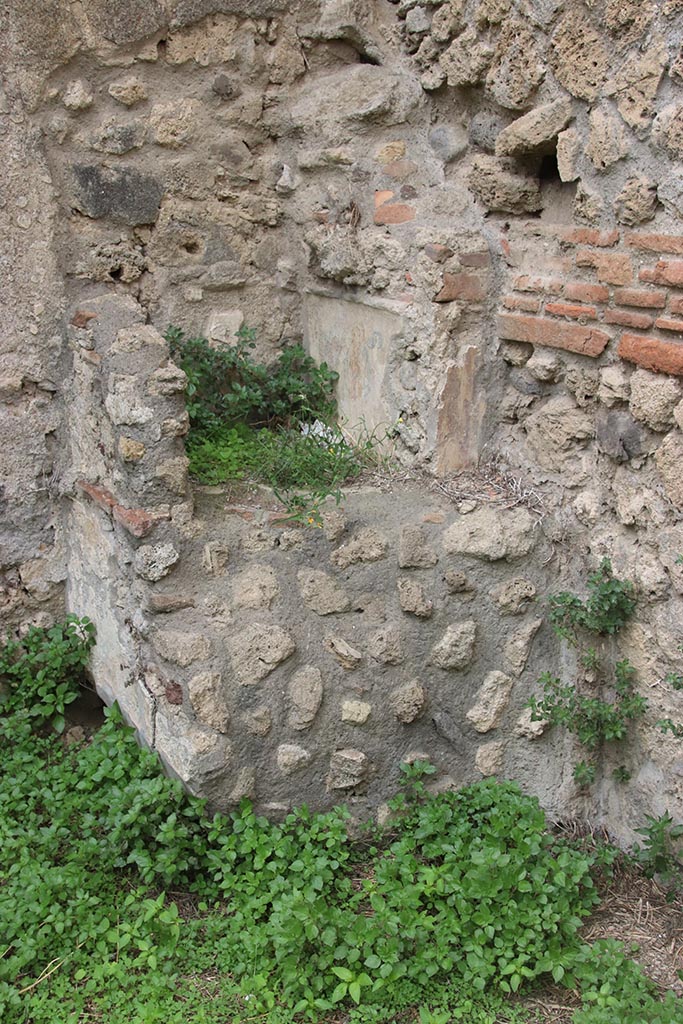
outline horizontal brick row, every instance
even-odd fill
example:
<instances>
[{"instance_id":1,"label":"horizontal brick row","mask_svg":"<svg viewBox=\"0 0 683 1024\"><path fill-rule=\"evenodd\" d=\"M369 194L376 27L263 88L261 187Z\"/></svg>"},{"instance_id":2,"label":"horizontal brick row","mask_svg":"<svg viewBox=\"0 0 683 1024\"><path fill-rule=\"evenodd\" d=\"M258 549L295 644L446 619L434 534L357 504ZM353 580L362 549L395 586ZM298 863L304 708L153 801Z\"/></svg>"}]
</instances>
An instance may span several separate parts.
<instances>
[{"instance_id":1,"label":"horizontal brick row","mask_svg":"<svg viewBox=\"0 0 683 1024\"><path fill-rule=\"evenodd\" d=\"M77 487L86 495L101 509L109 514L134 537L139 538L147 536L154 528L161 519L168 518L168 515L152 514L141 508L128 508L120 504L111 492L103 486L91 483L85 480L78 480Z\"/></svg>"},{"instance_id":2,"label":"horizontal brick row","mask_svg":"<svg viewBox=\"0 0 683 1024\"><path fill-rule=\"evenodd\" d=\"M586 228L567 228L559 232L559 240L565 247L574 246L563 265L569 267L576 266L588 280L562 280L562 261L546 261L547 275L520 274L513 280L511 292L503 296L498 328L502 339L561 349L595 358L601 355L612 338L611 327L624 329L616 337L618 354L624 359L651 370L683 376L683 293L683 264L683 240L683 236L638 232L603 231Z\"/></svg>"}]
</instances>

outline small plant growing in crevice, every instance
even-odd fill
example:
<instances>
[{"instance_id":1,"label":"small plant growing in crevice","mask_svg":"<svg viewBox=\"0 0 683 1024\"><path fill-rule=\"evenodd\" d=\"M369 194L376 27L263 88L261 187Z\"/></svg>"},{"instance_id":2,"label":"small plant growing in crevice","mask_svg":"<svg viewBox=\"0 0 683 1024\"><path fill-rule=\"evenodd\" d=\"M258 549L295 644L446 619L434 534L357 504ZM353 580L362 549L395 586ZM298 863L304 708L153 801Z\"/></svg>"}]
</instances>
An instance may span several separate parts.
<instances>
[{"instance_id":1,"label":"small plant growing in crevice","mask_svg":"<svg viewBox=\"0 0 683 1024\"><path fill-rule=\"evenodd\" d=\"M635 670L627 658L617 661L613 669L613 698L607 699L600 693L608 683L600 655L594 645L583 647L578 656L584 677L575 684L568 684L546 672L539 681L543 691L541 699L532 696L528 702L533 720L561 726L577 737L581 745L594 755L606 743L620 741L626 737L630 723L644 714L648 707L647 700L635 690ZM637 606L633 583L614 577L610 560L604 558L597 571L588 577L588 595L584 600L572 592L564 591L549 597L550 619L556 633L574 646L581 647L586 635L609 636L616 634L628 621ZM574 769L574 778L579 786L588 786L596 779L597 763L594 756L578 763ZM620 781L626 781L630 774L624 768L618 769Z\"/></svg>"},{"instance_id":2,"label":"small plant growing in crevice","mask_svg":"<svg viewBox=\"0 0 683 1024\"><path fill-rule=\"evenodd\" d=\"M632 615L636 605L635 588L631 582L617 579L613 574L610 560L605 557L600 564L599 569L588 577L588 598L584 601L572 592L561 592L549 598L550 620L557 634L575 645L578 631L583 629L599 635L611 635L619 631Z\"/></svg>"}]
</instances>

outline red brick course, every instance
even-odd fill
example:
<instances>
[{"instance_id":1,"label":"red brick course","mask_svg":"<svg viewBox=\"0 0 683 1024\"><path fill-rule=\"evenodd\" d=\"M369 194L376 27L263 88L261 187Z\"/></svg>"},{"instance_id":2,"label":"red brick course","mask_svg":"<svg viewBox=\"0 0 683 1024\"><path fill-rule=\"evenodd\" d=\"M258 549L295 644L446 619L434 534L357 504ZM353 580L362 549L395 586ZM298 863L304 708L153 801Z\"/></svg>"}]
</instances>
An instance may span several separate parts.
<instances>
[{"instance_id":1,"label":"red brick course","mask_svg":"<svg viewBox=\"0 0 683 1024\"><path fill-rule=\"evenodd\" d=\"M577 266L594 268L597 273L598 280L608 284L619 285L625 285L631 283L633 276L633 268L631 259L629 255L620 253L614 253L594 252L590 250L582 249L577 252L576 261Z\"/></svg>"},{"instance_id":2,"label":"red brick course","mask_svg":"<svg viewBox=\"0 0 683 1024\"><path fill-rule=\"evenodd\" d=\"M449 302L457 300L470 303L478 303L484 300L486 293L483 282L476 274L464 273L452 274L444 271L443 278L443 286L434 298L434 302Z\"/></svg>"},{"instance_id":3,"label":"red brick course","mask_svg":"<svg viewBox=\"0 0 683 1024\"><path fill-rule=\"evenodd\" d=\"M611 324L615 324L636 329L649 329L652 325L655 319L650 315L626 310L608 309L605 313L605 323Z\"/></svg>"},{"instance_id":4,"label":"red brick course","mask_svg":"<svg viewBox=\"0 0 683 1024\"><path fill-rule=\"evenodd\" d=\"M530 292L545 292L556 295L562 294L563 286L562 280L537 277L532 277L528 275L520 275L514 281L513 286L515 290Z\"/></svg>"},{"instance_id":5,"label":"red brick course","mask_svg":"<svg viewBox=\"0 0 683 1024\"><path fill-rule=\"evenodd\" d=\"M670 235L647 233L630 233L625 235L624 240L626 245L639 250L657 253L668 253L678 255L683 255L683 237Z\"/></svg>"},{"instance_id":6,"label":"red brick course","mask_svg":"<svg viewBox=\"0 0 683 1024\"><path fill-rule=\"evenodd\" d=\"M498 332L501 339L526 342L543 346L557 348L593 357L600 355L611 338L608 334L595 328L559 322L541 317L521 316L503 314L498 317Z\"/></svg>"},{"instance_id":7,"label":"red brick course","mask_svg":"<svg viewBox=\"0 0 683 1024\"><path fill-rule=\"evenodd\" d=\"M582 282L570 282L565 287L564 294L567 299L581 302L594 303L603 303L608 301L610 292L606 286L602 285L587 284Z\"/></svg>"},{"instance_id":8,"label":"red brick course","mask_svg":"<svg viewBox=\"0 0 683 1024\"><path fill-rule=\"evenodd\" d=\"M652 371L683 376L683 343L668 342L657 338L623 333L618 348L618 353L620 357Z\"/></svg>"},{"instance_id":9,"label":"red brick course","mask_svg":"<svg viewBox=\"0 0 683 1024\"><path fill-rule=\"evenodd\" d=\"M503 304L505 308L519 311L536 313L540 311L541 303L542 300L538 297L531 295L506 295L503 299Z\"/></svg>"},{"instance_id":10,"label":"red brick course","mask_svg":"<svg viewBox=\"0 0 683 1024\"><path fill-rule=\"evenodd\" d=\"M648 271L648 277L644 276L646 272L641 270L640 278L654 283L668 285L676 287L683 287L683 261L659 261L656 265L653 271Z\"/></svg>"},{"instance_id":11,"label":"red brick course","mask_svg":"<svg viewBox=\"0 0 683 1024\"><path fill-rule=\"evenodd\" d=\"M581 305L577 305L561 302L555 302L551 303L546 303L545 312L552 315L568 317L575 319L597 319L597 311L595 307Z\"/></svg>"},{"instance_id":12,"label":"red brick course","mask_svg":"<svg viewBox=\"0 0 683 1024\"><path fill-rule=\"evenodd\" d=\"M571 244L591 245L599 247L612 247L619 241L620 235L619 230L602 231L597 229L583 228L572 228L566 230L561 233L562 240Z\"/></svg>"},{"instance_id":13,"label":"red brick course","mask_svg":"<svg viewBox=\"0 0 683 1024\"><path fill-rule=\"evenodd\" d=\"M661 330L671 331L672 332L683 333L683 321L664 317L660 317L655 322L655 326Z\"/></svg>"},{"instance_id":14,"label":"red brick course","mask_svg":"<svg viewBox=\"0 0 683 1024\"><path fill-rule=\"evenodd\" d=\"M113 507L113 518L129 532L133 536L137 538L142 538L149 534L154 528L158 522L158 518L151 515L143 509L128 509L118 504Z\"/></svg>"},{"instance_id":15,"label":"red brick course","mask_svg":"<svg viewBox=\"0 0 683 1024\"><path fill-rule=\"evenodd\" d=\"M614 298L616 302L623 305L640 307L645 308L664 308L666 304L667 294L664 290L623 289L617 289L614 294Z\"/></svg>"}]
</instances>

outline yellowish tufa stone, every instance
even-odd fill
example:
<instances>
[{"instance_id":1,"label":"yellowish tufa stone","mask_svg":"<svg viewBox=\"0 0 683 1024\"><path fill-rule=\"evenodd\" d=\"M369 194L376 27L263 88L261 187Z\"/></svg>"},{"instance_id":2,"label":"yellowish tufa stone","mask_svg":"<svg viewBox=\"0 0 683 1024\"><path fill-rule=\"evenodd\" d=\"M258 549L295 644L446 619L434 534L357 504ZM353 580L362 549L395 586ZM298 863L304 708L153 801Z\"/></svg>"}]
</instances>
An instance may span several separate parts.
<instances>
[{"instance_id":1,"label":"yellowish tufa stone","mask_svg":"<svg viewBox=\"0 0 683 1024\"><path fill-rule=\"evenodd\" d=\"M145 445L141 442L127 436L123 436L119 439L118 446L119 455L124 462L137 462L143 457L146 451Z\"/></svg>"}]
</instances>

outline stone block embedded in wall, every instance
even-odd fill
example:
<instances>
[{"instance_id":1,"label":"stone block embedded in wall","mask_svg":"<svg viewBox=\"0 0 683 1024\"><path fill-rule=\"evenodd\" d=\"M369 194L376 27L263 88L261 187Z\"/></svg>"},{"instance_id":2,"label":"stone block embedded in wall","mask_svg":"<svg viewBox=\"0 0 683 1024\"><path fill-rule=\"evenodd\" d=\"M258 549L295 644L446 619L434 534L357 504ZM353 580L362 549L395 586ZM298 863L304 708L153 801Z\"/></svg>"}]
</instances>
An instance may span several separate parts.
<instances>
[{"instance_id":1,"label":"stone block embedded in wall","mask_svg":"<svg viewBox=\"0 0 683 1024\"><path fill-rule=\"evenodd\" d=\"M397 313L365 303L307 294L304 306L306 347L317 363L325 362L340 375L336 390L340 418L352 435L388 428L396 421L400 410L393 399L392 374L396 372L403 357L403 351L410 332L406 320Z\"/></svg>"}]
</instances>

